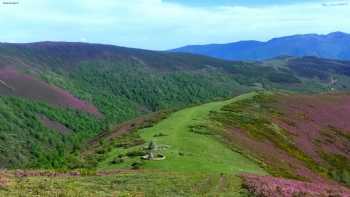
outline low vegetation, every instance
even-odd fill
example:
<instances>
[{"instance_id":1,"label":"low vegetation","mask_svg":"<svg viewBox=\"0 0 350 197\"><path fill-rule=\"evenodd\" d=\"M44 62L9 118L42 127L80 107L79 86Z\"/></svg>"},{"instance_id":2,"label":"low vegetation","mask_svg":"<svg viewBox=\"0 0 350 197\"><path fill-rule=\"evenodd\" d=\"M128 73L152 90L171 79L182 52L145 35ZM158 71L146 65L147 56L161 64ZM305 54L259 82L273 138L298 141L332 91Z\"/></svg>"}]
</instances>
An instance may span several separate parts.
<instances>
[{"instance_id":1,"label":"low vegetation","mask_svg":"<svg viewBox=\"0 0 350 197\"><path fill-rule=\"evenodd\" d=\"M349 194L349 190L342 186L349 184L349 158L346 153L348 149L348 130L349 126L344 115L348 112L349 94L299 95L293 94L261 92L247 99L234 102L224 106L221 111L211 112L210 116L213 124L221 125L215 130L227 138L223 141L242 152L242 154L249 155L261 161L260 165L272 175L291 179L293 180L279 179L271 177L261 177L254 175L243 176L246 189L259 196L345 196ZM338 182L337 185L333 180Z\"/></svg>"},{"instance_id":2,"label":"low vegetation","mask_svg":"<svg viewBox=\"0 0 350 197\"><path fill-rule=\"evenodd\" d=\"M305 182L294 180L285 179L268 176L259 176L248 174L244 174L246 175L242 175L243 181L243 188L245 188L251 193L257 196L268 197L277 197L284 196L282 197L311 196L348 196L350 193L350 189L340 186L324 183L315 183Z\"/></svg>"},{"instance_id":3,"label":"low vegetation","mask_svg":"<svg viewBox=\"0 0 350 197\"><path fill-rule=\"evenodd\" d=\"M8 184L6 189L0 189L0 196L33 196L50 197L54 196L67 197L90 197L139 196L148 196L152 197L163 196L211 196L219 194L226 196L248 197L247 191L241 188L241 181L237 176L226 174L226 175L194 173L165 172L145 171L130 171L128 172L108 173L104 175L94 176L49 176L35 176L21 177L8 175Z\"/></svg>"}]
</instances>

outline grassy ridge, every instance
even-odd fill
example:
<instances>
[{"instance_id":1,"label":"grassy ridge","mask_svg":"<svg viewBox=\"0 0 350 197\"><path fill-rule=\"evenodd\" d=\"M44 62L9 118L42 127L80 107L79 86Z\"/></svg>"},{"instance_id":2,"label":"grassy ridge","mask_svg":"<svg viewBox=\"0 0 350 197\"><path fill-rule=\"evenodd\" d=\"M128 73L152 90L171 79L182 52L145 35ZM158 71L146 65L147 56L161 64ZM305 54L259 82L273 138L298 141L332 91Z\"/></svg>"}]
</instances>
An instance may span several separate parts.
<instances>
[{"instance_id":1,"label":"grassy ridge","mask_svg":"<svg viewBox=\"0 0 350 197\"><path fill-rule=\"evenodd\" d=\"M217 139L215 135L210 134L209 129L206 134L194 132L192 127L208 123L207 117L210 111L215 111L227 103L247 97L252 96L250 94L228 101L211 103L185 109L174 113L154 126L137 131L137 134L147 143L125 148L116 148L111 150L108 154L107 159L99 164L99 169L129 168L136 162L140 163L142 168L147 169L153 169L169 171L190 172L219 173L232 173L236 174L244 172L260 173L264 174L264 171L256 164L238 153L233 151ZM161 161L141 161L137 153L142 151L143 147L153 140L158 146L166 147L161 151L167 158ZM113 160L117 159L121 154L124 161L116 164Z\"/></svg>"}]
</instances>

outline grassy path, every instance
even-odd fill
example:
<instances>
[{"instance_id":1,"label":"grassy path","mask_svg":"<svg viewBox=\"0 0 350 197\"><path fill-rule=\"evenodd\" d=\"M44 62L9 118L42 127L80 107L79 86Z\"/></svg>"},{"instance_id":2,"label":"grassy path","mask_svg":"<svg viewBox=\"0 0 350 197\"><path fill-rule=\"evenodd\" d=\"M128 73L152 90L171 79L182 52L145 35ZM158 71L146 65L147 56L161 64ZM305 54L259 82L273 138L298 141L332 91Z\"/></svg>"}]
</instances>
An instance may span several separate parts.
<instances>
[{"instance_id":1,"label":"grassy path","mask_svg":"<svg viewBox=\"0 0 350 197\"><path fill-rule=\"evenodd\" d=\"M168 145L169 147L165 152L167 159L160 161L147 161L145 167L148 168L159 169L173 171L206 172L238 173L245 172L262 173L263 171L254 163L238 153L234 152L225 145L218 141L214 136L195 133L190 131L190 126L195 125L207 120L207 117L210 111L214 110L218 110L227 103L250 96L250 94L242 97L238 97L232 100L221 102L216 102L189 108L179 111L171 115L170 117L151 128L148 128L141 131L141 136L148 141L152 140L161 145ZM167 135L167 136L154 138L153 136L160 133Z\"/></svg>"},{"instance_id":2,"label":"grassy path","mask_svg":"<svg viewBox=\"0 0 350 197\"><path fill-rule=\"evenodd\" d=\"M175 172L208 173L223 173L238 174L244 172L263 174L266 173L257 164L238 153L233 151L213 136L195 133L190 130L190 125L197 125L206 121L209 113L213 110L219 110L224 105L234 101L252 96L255 93L249 93L227 101L215 102L193 107L187 108L174 113L154 126L150 128L143 129L138 131L143 139L147 142L153 141L160 146L169 146L163 152L167 159L160 161L146 161L143 168L148 169L152 169ZM113 158L120 153L124 153L130 151L127 149L120 150L116 149L111 152L111 157L101 163L100 168L104 169L123 168L130 166L130 163L136 160L127 161L121 164L112 165L110 162ZM153 137L161 133L166 136L158 137Z\"/></svg>"}]
</instances>

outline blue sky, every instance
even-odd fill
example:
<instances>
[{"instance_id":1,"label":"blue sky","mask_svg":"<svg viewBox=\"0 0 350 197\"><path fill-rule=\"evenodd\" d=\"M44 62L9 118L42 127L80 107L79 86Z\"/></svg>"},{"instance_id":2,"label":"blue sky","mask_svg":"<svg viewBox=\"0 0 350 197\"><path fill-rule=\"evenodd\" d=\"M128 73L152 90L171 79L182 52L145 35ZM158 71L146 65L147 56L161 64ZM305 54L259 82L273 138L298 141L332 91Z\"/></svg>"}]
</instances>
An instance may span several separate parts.
<instances>
[{"instance_id":1,"label":"blue sky","mask_svg":"<svg viewBox=\"0 0 350 197\"><path fill-rule=\"evenodd\" d=\"M10 4L2 3L6 0L0 0L0 23L1 27L0 42L32 42L49 40L54 41L75 41L111 44L132 47L160 50L173 48L190 44L223 43L245 40L266 40L276 37L294 34L316 33L323 34L335 31L350 32L350 0L232 0L102 0L10 0L18 4Z\"/></svg>"}]
</instances>

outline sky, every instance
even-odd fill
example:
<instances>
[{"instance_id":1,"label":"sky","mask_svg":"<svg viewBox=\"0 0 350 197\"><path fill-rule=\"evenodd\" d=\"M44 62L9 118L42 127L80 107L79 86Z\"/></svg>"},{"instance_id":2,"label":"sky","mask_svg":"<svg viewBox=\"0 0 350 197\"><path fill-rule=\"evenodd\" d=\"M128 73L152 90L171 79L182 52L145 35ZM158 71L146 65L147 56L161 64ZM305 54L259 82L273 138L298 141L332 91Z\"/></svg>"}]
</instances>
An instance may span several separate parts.
<instances>
[{"instance_id":1,"label":"sky","mask_svg":"<svg viewBox=\"0 0 350 197\"><path fill-rule=\"evenodd\" d=\"M350 0L0 0L0 42L18 42L57 41L66 41L100 43L155 50L164 50L192 44L225 43L243 40L256 40L265 41L275 37L279 37L288 35L312 33L325 34L336 31L350 32Z\"/></svg>"}]
</instances>

